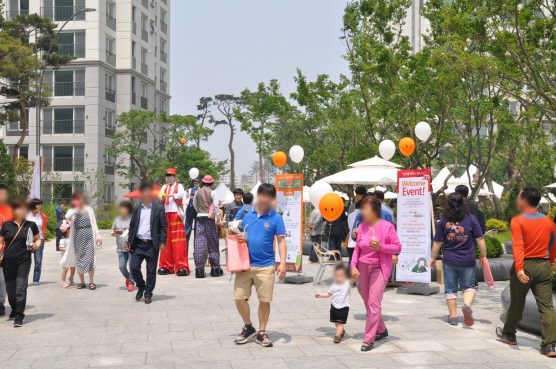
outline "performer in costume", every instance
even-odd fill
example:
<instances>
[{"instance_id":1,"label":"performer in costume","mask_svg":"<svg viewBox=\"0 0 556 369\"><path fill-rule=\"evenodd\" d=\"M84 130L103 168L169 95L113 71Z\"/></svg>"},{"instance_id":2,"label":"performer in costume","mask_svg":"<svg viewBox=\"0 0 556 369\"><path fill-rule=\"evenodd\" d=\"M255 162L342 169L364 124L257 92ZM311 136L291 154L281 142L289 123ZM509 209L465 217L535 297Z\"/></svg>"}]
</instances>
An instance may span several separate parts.
<instances>
[{"instance_id":1,"label":"performer in costume","mask_svg":"<svg viewBox=\"0 0 556 369\"><path fill-rule=\"evenodd\" d=\"M170 167L166 173L167 184L160 190L160 197L164 206L168 225L167 232L167 241L166 248L160 252L159 269L157 274L164 275L176 273L179 276L188 276L190 272L184 223L178 214L178 207L182 206L183 199L186 194L183 186L176 181L176 169Z\"/></svg>"},{"instance_id":2,"label":"performer in costume","mask_svg":"<svg viewBox=\"0 0 556 369\"><path fill-rule=\"evenodd\" d=\"M193 205L193 200L195 195L197 191L200 187L201 178L198 177L193 180L193 187L189 189L189 202L186 209L186 220L185 224L186 236L186 240L188 251L189 249L189 243L191 239L191 235L195 221L197 216L197 212Z\"/></svg>"}]
</instances>

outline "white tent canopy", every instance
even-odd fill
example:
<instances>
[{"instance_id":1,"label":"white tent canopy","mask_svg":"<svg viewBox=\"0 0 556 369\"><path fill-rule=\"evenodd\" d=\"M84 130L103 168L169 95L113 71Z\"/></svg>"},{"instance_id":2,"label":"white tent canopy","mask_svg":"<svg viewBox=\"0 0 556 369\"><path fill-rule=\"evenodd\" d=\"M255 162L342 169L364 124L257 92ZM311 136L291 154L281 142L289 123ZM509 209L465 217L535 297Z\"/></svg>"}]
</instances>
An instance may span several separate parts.
<instances>
[{"instance_id":1,"label":"white tent canopy","mask_svg":"<svg viewBox=\"0 0 556 369\"><path fill-rule=\"evenodd\" d=\"M345 200L349 200L349 196L345 193L338 191L336 191L332 192L338 195L343 199Z\"/></svg>"},{"instance_id":2,"label":"white tent canopy","mask_svg":"<svg viewBox=\"0 0 556 369\"><path fill-rule=\"evenodd\" d=\"M402 166L393 162L388 161L379 157L375 155L374 157L365 160L350 164L349 167L369 166L378 167L383 167L402 168Z\"/></svg>"},{"instance_id":3,"label":"white tent canopy","mask_svg":"<svg viewBox=\"0 0 556 369\"><path fill-rule=\"evenodd\" d=\"M447 183L448 187L445 191L446 195L454 192L457 185L465 185L469 187L470 179L471 177L471 183L473 183L473 178L477 171L477 167L473 165L470 165L467 171L462 176L458 177L453 176L448 179ZM492 180L492 185L494 193L490 192L487 185L485 183L479 192L479 196L485 196L494 195L499 198L501 198L504 189L503 186L493 181ZM441 188L444 184L444 182L450 173L450 169L444 167L437 175L432 182L433 191L436 191Z\"/></svg>"},{"instance_id":4,"label":"white tent canopy","mask_svg":"<svg viewBox=\"0 0 556 369\"><path fill-rule=\"evenodd\" d=\"M233 194L227 186L223 183L221 183L216 187L215 191L217 195L219 201L226 204L231 202L234 201L234 196Z\"/></svg>"},{"instance_id":5,"label":"white tent canopy","mask_svg":"<svg viewBox=\"0 0 556 369\"><path fill-rule=\"evenodd\" d=\"M375 157L362 161L354 163L349 165L350 168L322 179L322 181L332 184L376 185L380 184L385 185L397 185L397 173L399 170L400 165L384 160L375 155Z\"/></svg>"}]
</instances>

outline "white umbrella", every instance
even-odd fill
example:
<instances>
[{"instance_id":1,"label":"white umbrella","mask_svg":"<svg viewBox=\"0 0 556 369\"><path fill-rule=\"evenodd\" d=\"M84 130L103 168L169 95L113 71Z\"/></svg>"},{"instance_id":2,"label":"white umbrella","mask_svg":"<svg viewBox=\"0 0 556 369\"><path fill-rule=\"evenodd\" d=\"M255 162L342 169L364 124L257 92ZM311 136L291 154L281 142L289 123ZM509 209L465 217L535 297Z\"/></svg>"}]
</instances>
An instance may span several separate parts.
<instances>
[{"instance_id":1,"label":"white umbrella","mask_svg":"<svg viewBox=\"0 0 556 369\"><path fill-rule=\"evenodd\" d=\"M224 183L220 183L216 188L215 191L217 195L219 201L228 204L226 203L230 203L235 200L234 199L234 195Z\"/></svg>"}]
</instances>

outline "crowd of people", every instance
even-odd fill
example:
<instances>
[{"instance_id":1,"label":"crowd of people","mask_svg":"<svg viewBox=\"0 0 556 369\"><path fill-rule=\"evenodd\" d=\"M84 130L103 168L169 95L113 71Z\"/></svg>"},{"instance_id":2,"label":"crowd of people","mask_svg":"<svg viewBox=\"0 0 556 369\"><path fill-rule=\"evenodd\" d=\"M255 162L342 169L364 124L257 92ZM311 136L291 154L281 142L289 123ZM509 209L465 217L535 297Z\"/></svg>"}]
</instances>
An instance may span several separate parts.
<instances>
[{"instance_id":1,"label":"crowd of people","mask_svg":"<svg viewBox=\"0 0 556 369\"><path fill-rule=\"evenodd\" d=\"M194 245L195 278L205 278L206 267L210 267L210 277L222 276L218 235L219 227L225 227L230 235L236 233L247 243L251 269L235 273L234 294L236 307L244 325L235 342L243 345L255 337L257 343L265 347L274 345L266 332L268 325L275 281L284 279L286 272L286 244L284 219L275 209L276 187L266 183L259 186L256 194L245 193L240 189L234 190L234 200L222 208L216 192L212 187L214 180L210 175L194 180L194 186L187 190L177 182L175 169L166 172L167 184L157 193L149 182L139 186L140 204L134 207L130 201L120 202L110 233L115 238L120 272L129 291L136 291L135 299L151 304L158 275L189 276L188 243L193 228L195 230ZM395 210L386 205L383 192L369 192L363 187L358 187L355 192L357 199L336 221L325 221L317 209L312 211L309 222L312 241L320 244L327 237L330 250L339 250L343 245L347 247L349 258L347 265L340 262L334 272L334 281L326 293L317 293L316 298L331 298L330 319L336 326L335 343L342 342L350 309L351 289L356 287L364 302L367 315L362 351L372 351L375 341L388 338L388 330L382 317L382 298L403 247L396 233ZM512 218L512 236L515 261L510 280L511 300L504 328L496 328L496 335L508 344L516 344L516 328L521 319L527 293L531 290L537 300L542 324L542 354L556 357L556 316L553 311L551 282L556 252L556 228L553 221L536 210L542 195L536 188L526 187L520 193L516 204L521 215ZM441 253L444 278L444 295L448 310L447 323L458 326L460 319L457 310L458 291L462 291L463 303L461 310L464 324L471 327L474 323L472 306L477 292L475 272L477 259L476 250L480 252L479 265L484 265L486 258L483 218L475 203L467 199L468 187L458 186L455 192L447 196L444 210L436 225L429 265L432 269ZM0 258L0 317L6 313L4 304L7 297L15 327L21 327L25 316L28 277L33 265L33 284L39 285L48 218L41 212L42 204L40 199L8 201L7 187L0 185L0 244L3 248ZM62 202L56 209L56 248L61 254L61 286L66 288L75 284L74 275L79 277L78 289L95 290L96 249L103 243L93 211L82 192L72 194L70 210ZM254 286L258 300L259 330L251 322L249 301ZM318 262L313 251L309 257L310 262ZM146 276L142 272L142 263L146 263ZM249 227L248 237L240 231Z\"/></svg>"}]
</instances>

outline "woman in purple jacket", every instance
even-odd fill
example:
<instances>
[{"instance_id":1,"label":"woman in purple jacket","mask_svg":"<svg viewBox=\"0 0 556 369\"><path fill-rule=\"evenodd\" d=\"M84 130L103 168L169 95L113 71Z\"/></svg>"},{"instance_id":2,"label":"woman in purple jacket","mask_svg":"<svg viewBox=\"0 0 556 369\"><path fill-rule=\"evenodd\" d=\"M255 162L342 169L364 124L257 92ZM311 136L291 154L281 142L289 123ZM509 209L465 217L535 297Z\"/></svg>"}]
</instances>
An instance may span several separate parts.
<instances>
[{"instance_id":1,"label":"woman in purple jacket","mask_svg":"<svg viewBox=\"0 0 556 369\"><path fill-rule=\"evenodd\" d=\"M367 318L364 341L360 351L369 351L373 349L374 341L382 339L389 335L381 315L381 304L385 288L392 271L392 255L401 253L401 245L393 225L389 222L381 219L381 201L375 197L364 197L360 207L363 218L363 222L359 225L356 244L351 263L352 274L359 278L359 286L367 311Z\"/></svg>"}]
</instances>

